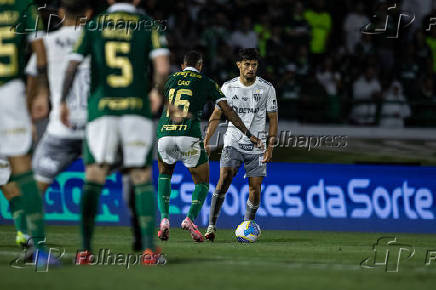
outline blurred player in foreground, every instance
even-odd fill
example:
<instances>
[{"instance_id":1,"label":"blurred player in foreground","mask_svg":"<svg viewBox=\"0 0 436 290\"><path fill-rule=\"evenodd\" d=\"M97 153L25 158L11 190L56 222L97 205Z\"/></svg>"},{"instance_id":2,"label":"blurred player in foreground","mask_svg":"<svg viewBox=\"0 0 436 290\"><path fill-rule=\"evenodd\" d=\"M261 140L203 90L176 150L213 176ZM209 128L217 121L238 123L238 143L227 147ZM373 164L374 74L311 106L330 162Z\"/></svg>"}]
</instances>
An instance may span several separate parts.
<instances>
[{"instance_id":1,"label":"blurred player in foreground","mask_svg":"<svg viewBox=\"0 0 436 290\"><path fill-rule=\"evenodd\" d=\"M259 64L259 55L255 49L241 49L238 55L237 65L241 75L225 83L221 89L230 104L252 133L268 144L265 151L254 146L246 136L236 129L234 123L229 124L224 139L224 145L220 162L220 178L213 195L210 209L209 224L205 238L213 242L216 234L216 222L227 191L234 178L243 162L246 174L244 175L249 178L249 193L244 220L254 220L258 207L259 209L262 182L267 173L266 164L271 161L278 128L278 121L276 93L274 87L268 82L256 75ZM222 113L221 108L216 107L210 118L205 140L206 149L209 153L209 143L220 121ZM268 137L265 130L267 117L269 122Z\"/></svg>"},{"instance_id":2,"label":"blurred player in foreground","mask_svg":"<svg viewBox=\"0 0 436 290\"><path fill-rule=\"evenodd\" d=\"M68 107L74 117L71 128L65 126L60 119L61 95L64 77L69 61L69 57L74 45L82 34L82 27L77 25L78 20L85 16L88 20L93 12L88 8L87 0L62 0L59 12L59 19L64 19L63 26L58 30L50 33L43 39L47 50L47 55L49 67L50 97L52 108L48 125L44 135L38 145L33 157L33 168L40 191L44 193L58 174L60 173L82 154L82 145L87 113L86 104L89 91L89 61L85 61L78 69L68 102ZM34 54L25 70L30 79L36 76L36 58ZM40 99L38 103L48 107L48 99Z\"/></svg>"},{"instance_id":3,"label":"blurred player in foreground","mask_svg":"<svg viewBox=\"0 0 436 290\"><path fill-rule=\"evenodd\" d=\"M62 97L61 118L65 125L70 126L66 101L79 66L86 56L91 56L91 90L88 102L88 120L86 131L84 159L86 166L86 174L81 203L81 216L82 250L77 253L76 264L87 264L92 261L91 242L99 200L110 167L116 161L119 145L122 149L123 167L129 170L135 188L136 208L140 223L144 253L141 262L145 264L156 264L165 263L165 259L153 242L155 212L154 193L152 183L152 157L153 133L151 117L152 112L151 103L147 93L150 88L147 80L149 59L152 59L154 68L154 85L151 94L156 100L160 88L162 89L169 72L169 51L164 46L164 38L160 33L160 26L140 26L154 21L145 14L139 14L134 5L134 1L108 1L111 5L104 15L98 16L86 26L73 53L65 78ZM124 21L129 21L129 25L115 25ZM130 24L137 24L136 28L132 29Z\"/></svg>"},{"instance_id":4,"label":"blurred player in foreground","mask_svg":"<svg viewBox=\"0 0 436 290\"><path fill-rule=\"evenodd\" d=\"M249 142L260 146L262 142L250 133L242 121L227 103L226 99L216 83L201 72L203 64L203 58L201 54L195 51L190 51L184 57L184 61L181 72L177 72L171 75L165 86L164 92L169 104L181 110L182 122L175 122L171 119L169 110L164 110L157 131L158 141L159 165L158 198L161 217L160 229L158 235L161 240L169 240L169 205L171 189L171 178L177 161L182 161L191 173L195 186L192 196L192 203L186 218L182 222L181 227L189 232L195 242L203 242L204 238L198 229L194 222L200 212L209 191L209 169L208 156L204 149L201 132L200 119L204 106L208 101L212 101L221 109L224 114L242 133L249 137Z\"/></svg>"},{"instance_id":5,"label":"blurred player in foreground","mask_svg":"<svg viewBox=\"0 0 436 290\"><path fill-rule=\"evenodd\" d=\"M45 248L45 238L43 204L32 172L30 151L32 140L32 134L31 119L27 107L25 83L23 81L25 68L26 40L31 42L32 49L36 54L36 63L39 82L37 96L47 97L49 93L49 87L47 75L47 62L44 44L41 38L43 34L42 20L39 19L35 5L29 0L18 0L14 1L0 1L0 15L9 17L2 17L0 23L0 136L0 155L8 158L12 174L8 184L3 187L4 192L10 203L11 212L18 232L27 233L32 239L36 251L31 250L26 253L25 259L33 259L37 265L43 267L50 263L60 263L55 259L50 257Z\"/></svg>"}]
</instances>

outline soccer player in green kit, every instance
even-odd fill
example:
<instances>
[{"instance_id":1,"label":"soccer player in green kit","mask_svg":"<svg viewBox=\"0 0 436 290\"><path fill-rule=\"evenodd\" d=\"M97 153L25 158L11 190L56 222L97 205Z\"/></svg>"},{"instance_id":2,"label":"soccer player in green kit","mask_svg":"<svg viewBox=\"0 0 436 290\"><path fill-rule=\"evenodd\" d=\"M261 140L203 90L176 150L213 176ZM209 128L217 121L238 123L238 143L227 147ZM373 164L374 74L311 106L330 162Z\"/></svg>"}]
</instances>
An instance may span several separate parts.
<instances>
[{"instance_id":1,"label":"soccer player in green kit","mask_svg":"<svg viewBox=\"0 0 436 290\"><path fill-rule=\"evenodd\" d=\"M27 108L25 84L23 80L24 76L26 48L26 41L30 42L37 57L38 87L37 98L47 98L49 94L49 87L47 75L47 62L44 44L41 38L43 34L42 20L38 18L37 9L31 0L0 0L0 154L8 159L12 173L9 183L3 187L4 193L10 204L11 212L18 232L28 232L35 246L26 252L24 259L28 260L32 259L38 267L45 267L49 264L59 264L57 260L46 251L45 244L45 235L43 215L43 203L33 176L30 151L32 142L32 136L31 119Z\"/></svg>"},{"instance_id":2,"label":"soccer player in green kit","mask_svg":"<svg viewBox=\"0 0 436 290\"><path fill-rule=\"evenodd\" d=\"M84 159L86 166L86 175L81 202L81 216L82 250L76 254L76 264L88 264L92 262L91 243L100 194L111 166L115 163L119 147L121 147L123 158L123 167L129 172L135 188L136 209L141 230L143 253L141 261L144 264L162 264L166 262L165 258L154 244L153 238L155 217L154 193L152 183L152 160L153 132L151 116L152 112L152 105L148 95L150 89L147 77L150 58L154 68L154 85L149 96L157 100L158 91L162 90L169 71L169 52L165 45L165 39L159 26L150 26L153 21L150 17L139 12L133 5L140 1L111 1L107 2L112 4L106 12L88 23L81 38L78 42L72 56L65 78L62 96L61 120L68 126L69 120L66 102L78 66L87 55L91 57L91 88L88 103L88 122L86 128Z\"/></svg>"},{"instance_id":3,"label":"soccer player in green kit","mask_svg":"<svg viewBox=\"0 0 436 290\"><path fill-rule=\"evenodd\" d=\"M177 115L182 121L174 122L174 118L170 118L170 110L164 110L157 131L159 160L158 202L161 215L161 221L158 236L161 240L169 240L169 204L171 189L171 178L177 161L182 161L191 173L195 186L192 196L192 204L187 216L180 226L190 232L192 239L196 242L203 242L204 238L194 223L201 209L209 191L209 169L208 156L204 148L200 125L200 118L205 104L209 101L213 101L220 107L227 118L232 123L257 146L262 146L261 140L252 135L238 116L228 104L218 85L208 77L201 73L203 62L202 55L195 51L190 51L185 55L182 70L171 75L164 88L165 97L168 98L168 103L178 109Z\"/></svg>"}]
</instances>

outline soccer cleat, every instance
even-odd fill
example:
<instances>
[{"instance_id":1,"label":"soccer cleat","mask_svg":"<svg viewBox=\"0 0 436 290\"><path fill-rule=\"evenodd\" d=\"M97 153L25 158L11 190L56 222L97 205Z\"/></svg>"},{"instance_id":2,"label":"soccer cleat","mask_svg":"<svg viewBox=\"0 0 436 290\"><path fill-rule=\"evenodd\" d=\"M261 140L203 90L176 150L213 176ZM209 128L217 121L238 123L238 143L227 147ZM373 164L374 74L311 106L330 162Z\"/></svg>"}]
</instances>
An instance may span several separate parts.
<instances>
[{"instance_id":1,"label":"soccer cleat","mask_svg":"<svg viewBox=\"0 0 436 290\"><path fill-rule=\"evenodd\" d=\"M142 257L141 258L141 263L144 265L159 265L166 264L167 261L165 257L161 252L160 248L156 248L156 249L154 252L150 249L146 249L143 253Z\"/></svg>"},{"instance_id":2,"label":"soccer cleat","mask_svg":"<svg viewBox=\"0 0 436 290\"><path fill-rule=\"evenodd\" d=\"M78 251L76 255L76 257L74 263L76 265L87 265L91 263L91 259L92 253L86 250L84 251Z\"/></svg>"},{"instance_id":3,"label":"soccer cleat","mask_svg":"<svg viewBox=\"0 0 436 290\"><path fill-rule=\"evenodd\" d=\"M192 239L196 242L203 242L204 240L204 238L198 228L192 221L189 217L186 217L183 221L181 225L182 229L189 231L191 234Z\"/></svg>"},{"instance_id":4,"label":"soccer cleat","mask_svg":"<svg viewBox=\"0 0 436 290\"><path fill-rule=\"evenodd\" d=\"M159 239L163 241L167 241L169 238L169 228L170 226L169 221L167 218L163 218L161 221L160 226L160 230L158 231L158 235Z\"/></svg>"},{"instance_id":5,"label":"soccer cleat","mask_svg":"<svg viewBox=\"0 0 436 290\"><path fill-rule=\"evenodd\" d=\"M16 244L19 246L23 248L27 248L32 246L32 241L28 235L24 234L20 231L18 231L16 237Z\"/></svg>"},{"instance_id":6,"label":"soccer cleat","mask_svg":"<svg viewBox=\"0 0 436 290\"><path fill-rule=\"evenodd\" d=\"M216 234L216 227L213 225L209 225L206 232L204 236L204 238L212 242L214 242Z\"/></svg>"}]
</instances>

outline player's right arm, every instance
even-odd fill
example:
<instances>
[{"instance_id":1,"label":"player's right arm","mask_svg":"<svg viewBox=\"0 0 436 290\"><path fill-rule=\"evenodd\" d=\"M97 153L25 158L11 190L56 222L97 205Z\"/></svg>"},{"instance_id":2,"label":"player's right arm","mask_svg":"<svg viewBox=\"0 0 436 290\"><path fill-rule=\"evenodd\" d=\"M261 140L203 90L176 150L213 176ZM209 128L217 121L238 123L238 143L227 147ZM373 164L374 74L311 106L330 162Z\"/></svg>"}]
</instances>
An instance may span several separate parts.
<instances>
[{"instance_id":1,"label":"player's right arm","mask_svg":"<svg viewBox=\"0 0 436 290\"><path fill-rule=\"evenodd\" d=\"M209 122L206 133L204 141L204 145L207 152L209 156L211 152L210 143L211 138L215 133L217 128L220 122L222 114L222 111L217 108L215 108L209 120Z\"/></svg>"},{"instance_id":2,"label":"player's right arm","mask_svg":"<svg viewBox=\"0 0 436 290\"><path fill-rule=\"evenodd\" d=\"M44 117L48 114L49 106L50 89L48 75L48 62L45 44L42 37L44 28L35 5L30 1L26 1L28 2L25 13L23 15L24 28L25 27L27 31L34 31L27 35L27 41L31 43L31 47L36 59L34 59L36 85L34 94L28 94L28 103L32 106L36 105L36 106L41 108L41 114L36 117Z\"/></svg>"}]
</instances>

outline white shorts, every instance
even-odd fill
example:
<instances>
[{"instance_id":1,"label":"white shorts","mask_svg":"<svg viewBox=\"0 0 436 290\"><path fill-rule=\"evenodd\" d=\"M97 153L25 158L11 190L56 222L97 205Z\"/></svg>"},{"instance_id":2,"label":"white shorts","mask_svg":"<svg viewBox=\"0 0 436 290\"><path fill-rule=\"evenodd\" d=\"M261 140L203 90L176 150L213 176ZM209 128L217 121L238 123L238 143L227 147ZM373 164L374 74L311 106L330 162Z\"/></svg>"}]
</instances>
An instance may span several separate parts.
<instances>
[{"instance_id":1,"label":"white shorts","mask_svg":"<svg viewBox=\"0 0 436 290\"><path fill-rule=\"evenodd\" d=\"M84 154L84 160L86 164L107 164L112 165L120 159L117 155L122 152L123 168L141 168L151 166L152 162L153 127L152 120L140 116L130 115L125 116L109 116L101 117L87 124L86 133L86 146Z\"/></svg>"},{"instance_id":2,"label":"white shorts","mask_svg":"<svg viewBox=\"0 0 436 290\"><path fill-rule=\"evenodd\" d=\"M0 157L0 186L7 184L9 182L10 174L11 174L10 167L9 163L6 158Z\"/></svg>"},{"instance_id":3,"label":"white shorts","mask_svg":"<svg viewBox=\"0 0 436 290\"><path fill-rule=\"evenodd\" d=\"M204 149L204 147L201 139L192 137L184 136L166 136L159 139L158 144L158 149L159 155L162 161L167 164L173 164L178 161L182 161L187 168L193 168L198 166L208 161L207 155Z\"/></svg>"},{"instance_id":4,"label":"white shorts","mask_svg":"<svg viewBox=\"0 0 436 290\"><path fill-rule=\"evenodd\" d=\"M21 80L15 80L7 83L0 87L0 154L9 157L22 156L30 152L32 141L32 125L30 115L27 108L25 85Z\"/></svg>"}]
</instances>

